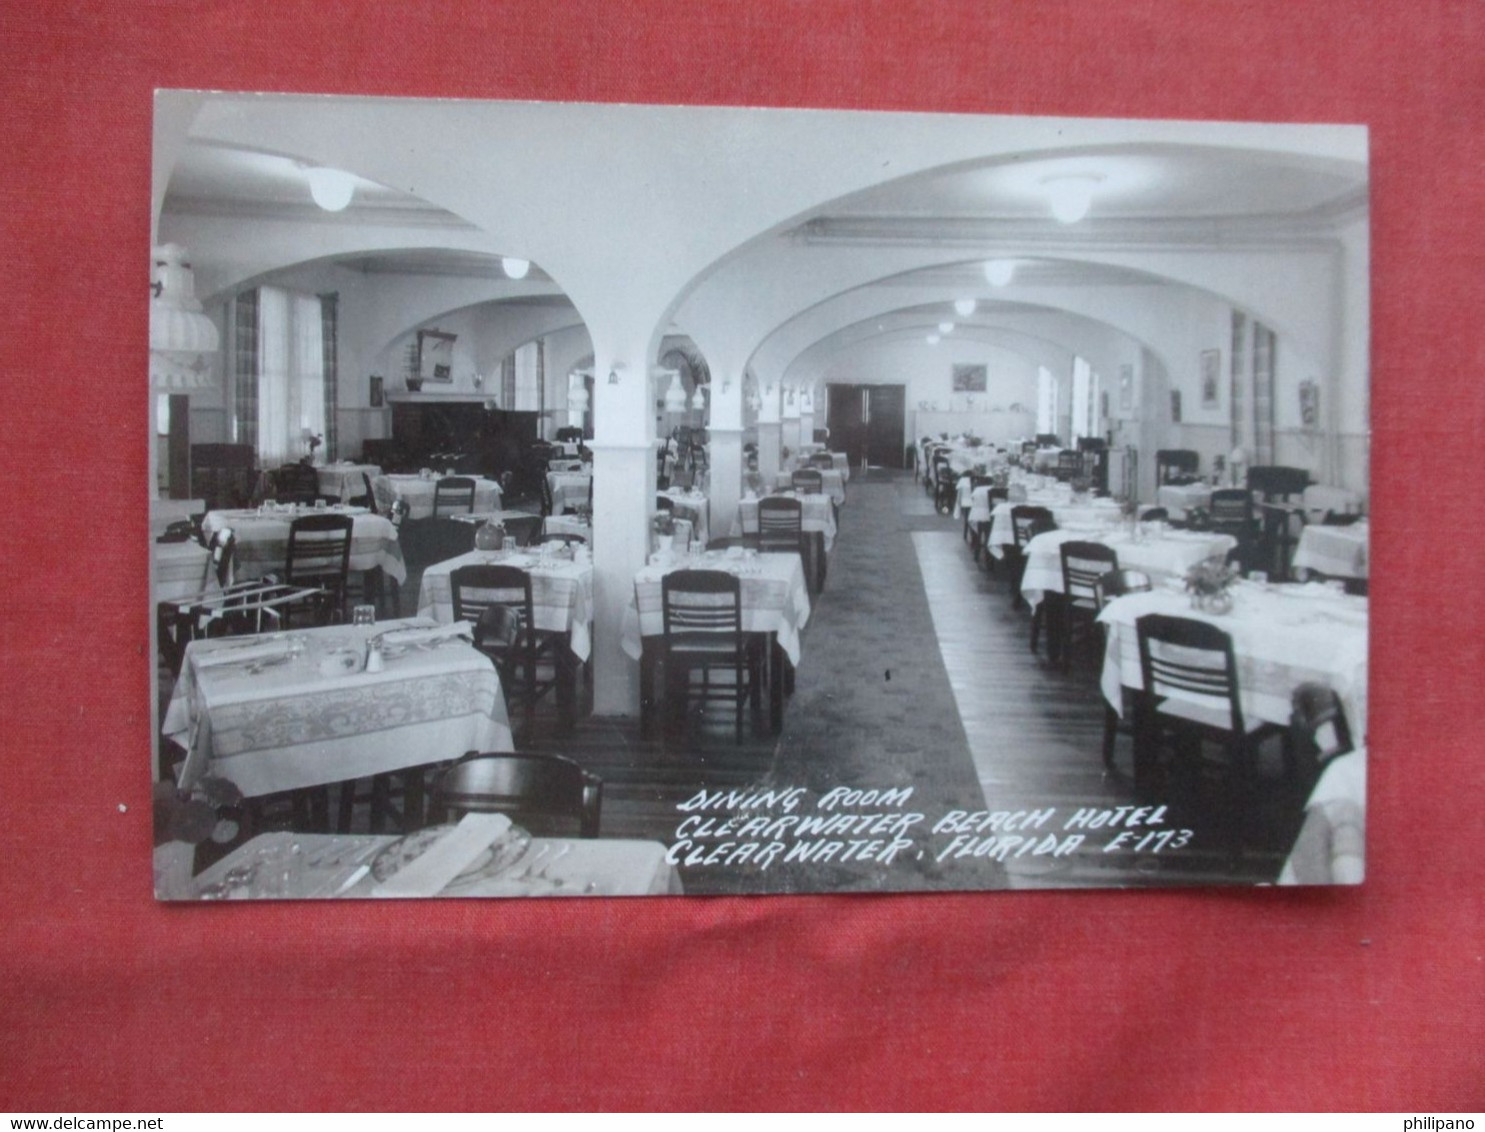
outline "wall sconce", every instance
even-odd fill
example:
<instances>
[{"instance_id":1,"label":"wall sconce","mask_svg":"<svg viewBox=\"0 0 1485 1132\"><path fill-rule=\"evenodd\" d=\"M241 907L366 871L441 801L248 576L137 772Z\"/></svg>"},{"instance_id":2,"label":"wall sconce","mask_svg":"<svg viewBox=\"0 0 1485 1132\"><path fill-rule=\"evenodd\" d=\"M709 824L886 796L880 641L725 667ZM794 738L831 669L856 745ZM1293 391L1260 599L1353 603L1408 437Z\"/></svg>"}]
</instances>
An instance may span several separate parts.
<instances>
[{"instance_id":1,"label":"wall sconce","mask_svg":"<svg viewBox=\"0 0 1485 1132\"><path fill-rule=\"evenodd\" d=\"M473 387L478 390L483 388L484 376L480 373L476 371L473 375L472 380Z\"/></svg>"},{"instance_id":2,"label":"wall sconce","mask_svg":"<svg viewBox=\"0 0 1485 1132\"><path fill-rule=\"evenodd\" d=\"M1095 189L1104 178L1095 174L1069 174L1045 178L1042 183L1048 192L1049 203L1054 217L1062 224L1076 223L1088 214Z\"/></svg>"},{"instance_id":3,"label":"wall sconce","mask_svg":"<svg viewBox=\"0 0 1485 1132\"><path fill-rule=\"evenodd\" d=\"M530 268L530 260L507 256L501 259L502 269L511 280L519 280L525 278Z\"/></svg>"},{"instance_id":4,"label":"wall sconce","mask_svg":"<svg viewBox=\"0 0 1485 1132\"><path fill-rule=\"evenodd\" d=\"M621 377L620 376L625 367L622 363L618 363L611 367L608 377L608 384L612 386L620 384Z\"/></svg>"}]
</instances>

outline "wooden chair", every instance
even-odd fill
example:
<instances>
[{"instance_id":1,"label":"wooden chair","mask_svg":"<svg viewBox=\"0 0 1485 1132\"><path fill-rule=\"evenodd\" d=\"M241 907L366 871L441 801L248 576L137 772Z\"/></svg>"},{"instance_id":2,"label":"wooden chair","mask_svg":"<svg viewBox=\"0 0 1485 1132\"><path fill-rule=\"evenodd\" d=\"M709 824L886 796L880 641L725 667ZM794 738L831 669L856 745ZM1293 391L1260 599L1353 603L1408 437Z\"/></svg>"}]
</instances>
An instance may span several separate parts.
<instances>
[{"instance_id":1,"label":"wooden chair","mask_svg":"<svg viewBox=\"0 0 1485 1132\"><path fill-rule=\"evenodd\" d=\"M819 469L813 468L806 468L793 471L791 477L792 488L797 492L803 493L818 494L823 491L823 477Z\"/></svg>"},{"instance_id":2,"label":"wooden chair","mask_svg":"<svg viewBox=\"0 0 1485 1132\"><path fill-rule=\"evenodd\" d=\"M1099 584L1104 575L1119 570L1117 552L1103 543L1075 540L1062 543L1059 548L1063 581L1063 593L1060 603L1058 631L1061 663L1064 671L1070 670L1073 641L1079 627L1085 628L1088 639L1094 638L1097 614L1101 611Z\"/></svg>"},{"instance_id":3,"label":"wooden chair","mask_svg":"<svg viewBox=\"0 0 1485 1132\"><path fill-rule=\"evenodd\" d=\"M760 652L753 637L742 631L740 578L724 571L680 570L666 574L662 580L663 652L667 704L676 719L681 717L694 696L702 705L710 701L725 701L734 707L736 741L742 742L744 708L750 703L756 708L761 702ZM714 682L713 676L730 672L731 682Z\"/></svg>"},{"instance_id":4,"label":"wooden chair","mask_svg":"<svg viewBox=\"0 0 1485 1132\"><path fill-rule=\"evenodd\" d=\"M318 623L323 624L336 619L343 619L348 579L349 558L354 524L351 516L340 514L312 514L294 519L290 525L283 582L289 586L314 587L322 591L324 596L315 600L310 607L317 615Z\"/></svg>"},{"instance_id":5,"label":"wooden chair","mask_svg":"<svg viewBox=\"0 0 1485 1132\"><path fill-rule=\"evenodd\" d=\"M1113 600L1131 594L1149 592L1153 589L1153 582L1149 575L1138 570L1116 569L1103 574L1094 585L1099 613ZM1103 740L1103 760L1107 771L1117 774L1115 759L1116 736L1121 732L1133 735L1133 726L1120 727L1121 716L1128 723L1132 723L1134 713L1132 699L1127 689L1120 689L1123 701L1120 712L1105 701L1105 722Z\"/></svg>"},{"instance_id":6,"label":"wooden chair","mask_svg":"<svg viewBox=\"0 0 1485 1132\"><path fill-rule=\"evenodd\" d=\"M933 493L935 510L941 514L952 515L956 504L957 494L957 479L947 459L935 461L933 476Z\"/></svg>"},{"instance_id":7,"label":"wooden chair","mask_svg":"<svg viewBox=\"0 0 1485 1132\"><path fill-rule=\"evenodd\" d=\"M318 476L314 468L305 464L297 462L283 465L272 473L271 493L276 502L283 504L312 505L321 497Z\"/></svg>"},{"instance_id":8,"label":"wooden chair","mask_svg":"<svg viewBox=\"0 0 1485 1132\"><path fill-rule=\"evenodd\" d=\"M587 536L581 533L575 532L554 531L539 534L535 540L536 544L558 543L566 546L587 545L589 540Z\"/></svg>"},{"instance_id":9,"label":"wooden chair","mask_svg":"<svg viewBox=\"0 0 1485 1132\"><path fill-rule=\"evenodd\" d=\"M762 552L790 552L797 553L804 557L802 518L802 502L797 499L774 496L769 496L759 501L758 508L759 529L757 539L758 549Z\"/></svg>"},{"instance_id":10,"label":"wooden chair","mask_svg":"<svg viewBox=\"0 0 1485 1132\"><path fill-rule=\"evenodd\" d=\"M446 515L463 513L468 514L474 511L476 484L474 478L459 476L446 476L440 478L435 485L432 518L441 518Z\"/></svg>"},{"instance_id":11,"label":"wooden chair","mask_svg":"<svg viewBox=\"0 0 1485 1132\"><path fill-rule=\"evenodd\" d=\"M1176 449L1174 450L1157 450L1155 463L1157 487L1169 484L1176 485L1190 482L1197 476L1200 462L1199 453L1194 450Z\"/></svg>"},{"instance_id":12,"label":"wooden chair","mask_svg":"<svg viewBox=\"0 0 1485 1132\"><path fill-rule=\"evenodd\" d=\"M1135 619L1143 688L1135 695L1135 786L1141 796L1164 797L1167 783L1178 778L1198 785L1208 767L1202 749L1215 745L1225 757L1217 763L1223 781L1220 796L1222 813L1235 824L1250 813L1255 797L1258 746L1272 735L1286 736L1287 729L1247 718L1243 711L1237 666L1230 635L1207 621L1152 613ZM1168 747L1174 753L1168 761L1161 754Z\"/></svg>"},{"instance_id":13,"label":"wooden chair","mask_svg":"<svg viewBox=\"0 0 1485 1132\"><path fill-rule=\"evenodd\" d=\"M434 785L435 807L455 813L506 813L530 828L533 819L549 823L553 818L576 823L580 838L599 837L602 800L602 780L566 757L546 754L469 752L441 772Z\"/></svg>"},{"instance_id":14,"label":"wooden chair","mask_svg":"<svg viewBox=\"0 0 1485 1132\"><path fill-rule=\"evenodd\" d=\"M560 635L536 630L534 623L534 607L530 573L515 566L499 564L471 564L454 569L450 575L453 618L478 624L492 606L505 606L516 616L519 629L514 639L487 651L501 672L503 687L518 687L529 717L541 695L556 686ZM540 670L545 662L552 666L551 676L544 679ZM475 647L482 647L478 635Z\"/></svg>"},{"instance_id":15,"label":"wooden chair","mask_svg":"<svg viewBox=\"0 0 1485 1132\"><path fill-rule=\"evenodd\" d=\"M1054 474L1057 480L1061 482L1069 482L1082 476L1084 463L1082 453L1071 449L1064 449L1059 452Z\"/></svg>"},{"instance_id":16,"label":"wooden chair","mask_svg":"<svg viewBox=\"0 0 1485 1132\"><path fill-rule=\"evenodd\" d=\"M810 467L826 471L833 469L834 465L834 458L829 451L812 453L809 458L809 463Z\"/></svg>"}]
</instances>

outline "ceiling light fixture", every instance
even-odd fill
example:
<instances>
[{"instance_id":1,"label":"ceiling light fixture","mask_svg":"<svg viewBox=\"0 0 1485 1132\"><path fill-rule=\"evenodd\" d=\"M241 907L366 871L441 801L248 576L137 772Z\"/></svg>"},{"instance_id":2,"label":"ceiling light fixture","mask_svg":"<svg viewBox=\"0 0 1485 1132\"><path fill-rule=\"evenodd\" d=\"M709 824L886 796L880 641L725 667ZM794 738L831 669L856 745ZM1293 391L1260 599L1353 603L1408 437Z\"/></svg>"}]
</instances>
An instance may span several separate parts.
<instances>
[{"instance_id":1,"label":"ceiling light fixture","mask_svg":"<svg viewBox=\"0 0 1485 1132\"><path fill-rule=\"evenodd\" d=\"M306 173L311 195L317 205L325 211L336 212L344 210L351 203L357 180L352 174L336 169L324 167L306 167Z\"/></svg>"},{"instance_id":2,"label":"ceiling light fixture","mask_svg":"<svg viewBox=\"0 0 1485 1132\"><path fill-rule=\"evenodd\" d=\"M1069 174L1045 178L1042 183L1047 190L1052 213L1057 220L1064 224L1073 224L1084 218L1088 213L1096 186L1104 179L1100 176L1092 174Z\"/></svg>"},{"instance_id":3,"label":"ceiling light fixture","mask_svg":"<svg viewBox=\"0 0 1485 1132\"><path fill-rule=\"evenodd\" d=\"M935 333L931 333L926 336L927 345L937 345L941 340L940 336Z\"/></svg>"},{"instance_id":4,"label":"ceiling light fixture","mask_svg":"<svg viewBox=\"0 0 1485 1132\"><path fill-rule=\"evenodd\" d=\"M1006 259L996 259L985 262L984 273L987 282L996 287L1003 287L1010 283L1015 274L1016 264L1014 260Z\"/></svg>"},{"instance_id":5,"label":"ceiling light fixture","mask_svg":"<svg viewBox=\"0 0 1485 1132\"><path fill-rule=\"evenodd\" d=\"M940 334L947 335L951 333L955 327L955 323L951 321L945 321L939 322L937 328Z\"/></svg>"},{"instance_id":6,"label":"ceiling light fixture","mask_svg":"<svg viewBox=\"0 0 1485 1132\"><path fill-rule=\"evenodd\" d=\"M519 280L525 278L530 268L530 260L507 256L502 258L502 269L511 280Z\"/></svg>"},{"instance_id":7,"label":"ceiling light fixture","mask_svg":"<svg viewBox=\"0 0 1485 1132\"><path fill-rule=\"evenodd\" d=\"M150 313L151 380L153 385L163 388L197 388L213 385L211 358L219 349L220 339L216 325L203 311L202 304L195 297L192 271L183 247L172 243L157 247L153 254Z\"/></svg>"},{"instance_id":8,"label":"ceiling light fixture","mask_svg":"<svg viewBox=\"0 0 1485 1132\"><path fill-rule=\"evenodd\" d=\"M973 314L977 306L976 299L967 297L958 299L954 303L954 308L957 314L961 317L968 317Z\"/></svg>"}]
</instances>

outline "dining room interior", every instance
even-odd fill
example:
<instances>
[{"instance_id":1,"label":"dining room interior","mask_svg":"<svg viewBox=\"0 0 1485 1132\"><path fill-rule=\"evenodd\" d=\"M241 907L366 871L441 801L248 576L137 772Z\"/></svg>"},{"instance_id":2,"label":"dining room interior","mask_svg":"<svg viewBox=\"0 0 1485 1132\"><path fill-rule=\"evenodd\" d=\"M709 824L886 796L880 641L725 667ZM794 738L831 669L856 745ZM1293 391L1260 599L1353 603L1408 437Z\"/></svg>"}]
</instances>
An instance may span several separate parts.
<instances>
[{"instance_id":1,"label":"dining room interior","mask_svg":"<svg viewBox=\"0 0 1485 1132\"><path fill-rule=\"evenodd\" d=\"M782 109L455 101L160 91L155 104L148 420L157 893L165 899L693 894L1359 883L1364 872L1369 510L1369 179L1366 129L1348 125L1064 119Z\"/></svg>"}]
</instances>

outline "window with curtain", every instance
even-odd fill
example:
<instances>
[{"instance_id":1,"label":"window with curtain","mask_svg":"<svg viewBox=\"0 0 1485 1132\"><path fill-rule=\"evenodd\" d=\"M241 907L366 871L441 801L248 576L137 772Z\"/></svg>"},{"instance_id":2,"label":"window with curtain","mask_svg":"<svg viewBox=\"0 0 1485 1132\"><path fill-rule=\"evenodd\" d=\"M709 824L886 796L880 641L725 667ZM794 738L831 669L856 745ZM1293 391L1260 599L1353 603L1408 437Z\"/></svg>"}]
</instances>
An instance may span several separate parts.
<instances>
[{"instance_id":1,"label":"window with curtain","mask_svg":"<svg viewBox=\"0 0 1485 1132\"><path fill-rule=\"evenodd\" d=\"M333 452L329 424L335 419L335 352L336 296L315 296L273 287L262 287L239 296L236 304L234 434L239 442L255 445L261 467L274 468L309 455L309 436L321 436L327 443L325 457Z\"/></svg>"}]
</instances>

